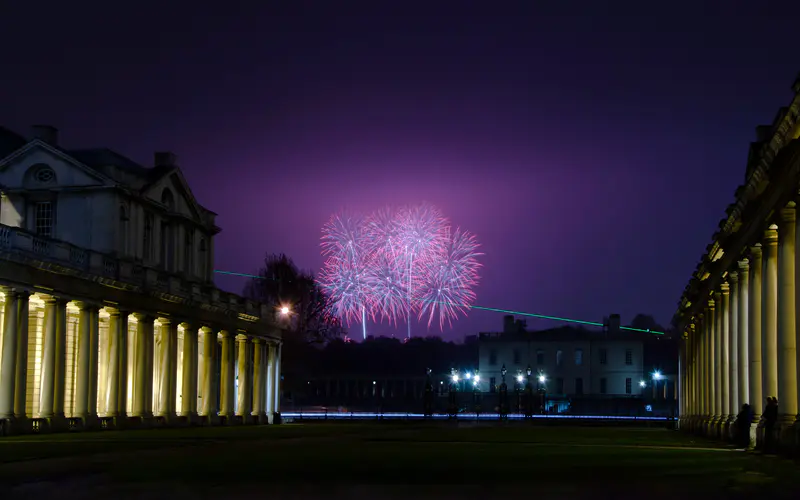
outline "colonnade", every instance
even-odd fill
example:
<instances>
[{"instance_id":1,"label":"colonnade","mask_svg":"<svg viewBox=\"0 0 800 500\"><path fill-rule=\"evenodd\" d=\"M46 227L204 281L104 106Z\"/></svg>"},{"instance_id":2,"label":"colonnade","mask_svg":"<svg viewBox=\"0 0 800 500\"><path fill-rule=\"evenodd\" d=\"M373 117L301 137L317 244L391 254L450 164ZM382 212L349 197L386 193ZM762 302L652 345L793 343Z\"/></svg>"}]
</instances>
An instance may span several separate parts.
<instances>
[{"instance_id":1,"label":"colonnade","mask_svg":"<svg viewBox=\"0 0 800 500\"><path fill-rule=\"evenodd\" d=\"M681 377L680 408L684 427L699 433L727 439L732 436L735 420L743 404L749 404L753 415L750 436L750 446L761 446L765 438L765 423L764 413L767 397L776 397L778 401L778 417L771 431L779 447L797 447L800 422L798 406L798 345L797 302L798 298L796 273L798 269L796 249L797 228L796 205L792 202L778 212L777 224L770 224L759 240L749 247L734 267L722 270L721 282L707 299L701 314L695 317L687 332L680 354Z\"/></svg>"},{"instance_id":2,"label":"colonnade","mask_svg":"<svg viewBox=\"0 0 800 500\"><path fill-rule=\"evenodd\" d=\"M279 340L255 337L242 330L230 331L223 325L201 324L189 318L177 318L158 313L131 311L121 306L75 301L16 288L0 288L2 303L0 338L0 420L6 428L21 431L44 428L110 426L157 423L169 425L202 421L210 423L266 423L278 412L280 377L280 344Z\"/></svg>"}]
</instances>

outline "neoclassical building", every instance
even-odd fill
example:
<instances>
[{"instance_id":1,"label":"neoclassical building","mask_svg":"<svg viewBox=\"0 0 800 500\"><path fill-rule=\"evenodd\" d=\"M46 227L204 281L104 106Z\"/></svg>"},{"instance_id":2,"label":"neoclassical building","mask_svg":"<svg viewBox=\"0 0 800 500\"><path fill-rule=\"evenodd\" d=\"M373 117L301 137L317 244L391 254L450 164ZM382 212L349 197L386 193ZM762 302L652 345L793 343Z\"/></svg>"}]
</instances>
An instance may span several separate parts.
<instances>
[{"instance_id":1,"label":"neoclassical building","mask_svg":"<svg viewBox=\"0 0 800 500\"><path fill-rule=\"evenodd\" d=\"M159 425L267 423L278 413L280 377L281 337L280 320L272 309L215 288L213 278L215 214L197 203L171 153L155 153L155 166L146 168L108 149L70 150L60 147L56 128L38 125L29 139L0 126L0 422L4 433L55 430Z\"/></svg>"},{"instance_id":2,"label":"neoclassical building","mask_svg":"<svg viewBox=\"0 0 800 500\"><path fill-rule=\"evenodd\" d=\"M767 397L778 397L778 417L773 434L782 449L798 447L798 335L798 265L796 247L800 177L800 85L799 78L793 86L795 97L787 107L781 108L772 124L756 127L756 141L751 144L744 182L735 192L735 196L688 284L680 301L675 323L684 334L680 358L680 412L684 429L728 439L741 405L748 403L754 411L750 445L762 446L764 439L764 410Z\"/></svg>"}]
</instances>

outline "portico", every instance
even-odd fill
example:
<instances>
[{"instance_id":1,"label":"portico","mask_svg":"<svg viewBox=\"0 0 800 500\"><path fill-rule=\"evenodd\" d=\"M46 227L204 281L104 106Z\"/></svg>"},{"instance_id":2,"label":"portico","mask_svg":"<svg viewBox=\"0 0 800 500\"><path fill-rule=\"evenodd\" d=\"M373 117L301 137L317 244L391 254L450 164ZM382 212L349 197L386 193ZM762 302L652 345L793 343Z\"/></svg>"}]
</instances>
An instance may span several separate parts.
<instances>
[{"instance_id":1,"label":"portico","mask_svg":"<svg viewBox=\"0 0 800 500\"><path fill-rule=\"evenodd\" d=\"M757 127L757 142L752 144L745 183L736 190L735 197L683 294L674 322L684 333L682 376L685 390L681 400L681 424L684 429L726 439L733 438L734 421L743 404L749 404L753 417L750 438L750 446L762 446L765 432L772 428L780 448L788 451L797 447L800 417L798 413L798 297L796 273L798 269L796 246L800 183L800 85L800 79L794 85L795 97L788 107L782 108L772 125ZM773 427L763 417L767 397L778 398L778 418Z\"/></svg>"}]
</instances>

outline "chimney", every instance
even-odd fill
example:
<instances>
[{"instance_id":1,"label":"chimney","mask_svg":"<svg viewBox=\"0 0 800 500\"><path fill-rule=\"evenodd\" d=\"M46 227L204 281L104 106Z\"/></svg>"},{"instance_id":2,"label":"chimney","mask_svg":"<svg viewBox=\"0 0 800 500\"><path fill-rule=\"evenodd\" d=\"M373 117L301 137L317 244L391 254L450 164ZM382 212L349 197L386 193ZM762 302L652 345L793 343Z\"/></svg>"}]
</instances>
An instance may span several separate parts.
<instances>
[{"instance_id":1,"label":"chimney","mask_svg":"<svg viewBox=\"0 0 800 500\"><path fill-rule=\"evenodd\" d=\"M58 146L58 129L52 126L48 125L35 125L31 127L31 134L34 139L38 139L49 144L54 146Z\"/></svg>"},{"instance_id":2,"label":"chimney","mask_svg":"<svg viewBox=\"0 0 800 500\"><path fill-rule=\"evenodd\" d=\"M171 152L155 152L154 157L154 161L155 167L172 167L176 166L176 155Z\"/></svg>"},{"instance_id":3,"label":"chimney","mask_svg":"<svg viewBox=\"0 0 800 500\"><path fill-rule=\"evenodd\" d=\"M620 324L621 322L619 314L610 314L608 322L608 332L613 334L614 333L619 333L620 329Z\"/></svg>"},{"instance_id":4,"label":"chimney","mask_svg":"<svg viewBox=\"0 0 800 500\"><path fill-rule=\"evenodd\" d=\"M513 315L505 315L503 318L503 333L508 334L514 333L515 327L514 319Z\"/></svg>"}]
</instances>

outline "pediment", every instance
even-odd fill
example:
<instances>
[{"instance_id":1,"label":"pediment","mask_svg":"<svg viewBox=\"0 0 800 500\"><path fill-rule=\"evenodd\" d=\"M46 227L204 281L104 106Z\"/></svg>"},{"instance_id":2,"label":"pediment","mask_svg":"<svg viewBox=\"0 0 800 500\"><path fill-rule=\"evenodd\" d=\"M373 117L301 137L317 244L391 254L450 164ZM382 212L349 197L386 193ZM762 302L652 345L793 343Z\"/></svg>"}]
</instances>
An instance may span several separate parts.
<instances>
[{"instance_id":1,"label":"pediment","mask_svg":"<svg viewBox=\"0 0 800 500\"><path fill-rule=\"evenodd\" d=\"M166 170L163 174L150 184L143 191L143 195L148 198L160 204L172 204L172 212L180 214L201 223L205 222L202 213L203 211L198 204L178 167L173 167Z\"/></svg>"},{"instance_id":2,"label":"pediment","mask_svg":"<svg viewBox=\"0 0 800 500\"><path fill-rule=\"evenodd\" d=\"M20 189L42 189L101 186L114 184L111 180L104 175L90 168L59 150L39 140L34 140L16 152L0 161L0 184L9 190Z\"/></svg>"}]
</instances>

